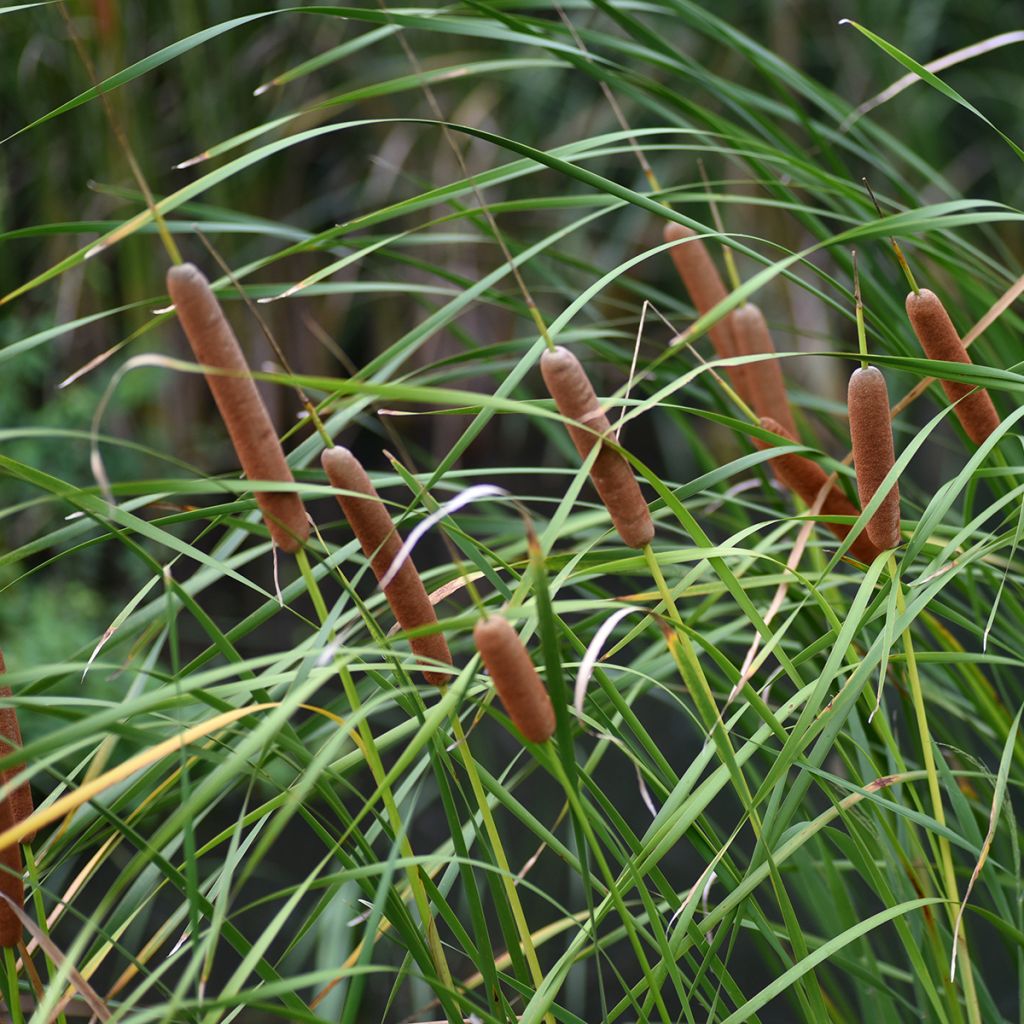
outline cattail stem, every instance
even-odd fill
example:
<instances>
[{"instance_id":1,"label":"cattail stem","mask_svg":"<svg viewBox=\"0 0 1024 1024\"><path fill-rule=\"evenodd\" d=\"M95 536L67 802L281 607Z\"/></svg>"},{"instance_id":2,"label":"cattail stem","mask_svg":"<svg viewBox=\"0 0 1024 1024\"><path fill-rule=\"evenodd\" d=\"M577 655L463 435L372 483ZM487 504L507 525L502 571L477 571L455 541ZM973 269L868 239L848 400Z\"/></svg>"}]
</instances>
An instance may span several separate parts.
<instances>
[{"instance_id":1,"label":"cattail stem","mask_svg":"<svg viewBox=\"0 0 1024 1024\"><path fill-rule=\"evenodd\" d=\"M246 477L251 480L295 483L268 412L252 378L238 342L206 278L194 265L186 263L168 270L167 286L182 326L198 363L224 372L207 374L206 379L231 439ZM275 545L293 554L309 536L309 521L301 500L295 492L254 492Z\"/></svg>"},{"instance_id":2,"label":"cattail stem","mask_svg":"<svg viewBox=\"0 0 1024 1024\"><path fill-rule=\"evenodd\" d=\"M623 542L631 547L640 548L654 539L654 527L648 507L629 463L610 443L611 425L601 407L586 371L573 353L561 346L542 354L540 362L543 379L561 414L569 421L566 426L581 458L585 460L598 443L601 447L591 467L590 476Z\"/></svg>"},{"instance_id":3,"label":"cattail stem","mask_svg":"<svg viewBox=\"0 0 1024 1024\"><path fill-rule=\"evenodd\" d=\"M364 553L370 559L372 571L379 582L384 577L402 548L402 541L391 517L361 464L347 448L336 446L323 452L321 462L331 485L339 491L336 498ZM402 629L408 632L438 626L437 617L412 558L407 558L392 581L384 589L385 596ZM438 631L429 634L409 637L410 646L417 656L426 660L451 665L452 658L444 635ZM425 670L424 675L428 682L439 686L447 681L448 674Z\"/></svg>"},{"instance_id":4,"label":"cattail stem","mask_svg":"<svg viewBox=\"0 0 1024 1024\"><path fill-rule=\"evenodd\" d=\"M906 301L907 313L918 340L929 359L968 364L972 361L942 302L935 293L922 288L918 294L908 294ZM940 380L948 400L955 404L954 411L968 437L976 444L982 444L999 426L1000 418L987 391L962 382Z\"/></svg>"},{"instance_id":5,"label":"cattail stem","mask_svg":"<svg viewBox=\"0 0 1024 1024\"><path fill-rule=\"evenodd\" d=\"M532 980L535 989L540 988L544 978L530 928L523 909L515 879L517 874L511 869L501 836L493 816L490 801L481 781L480 776L470 749L469 741L458 714L453 712L450 717L454 739L453 749L464 765L495 862ZM550 1012L544 1015L545 1024L555 1024L555 1018ZM557 758L552 759L557 765Z\"/></svg>"},{"instance_id":6,"label":"cattail stem","mask_svg":"<svg viewBox=\"0 0 1024 1024\"><path fill-rule=\"evenodd\" d=\"M848 389L848 409L854 462L861 505L866 508L895 464L895 458L889 400L884 376L878 368L870 366L855 370L850 379ZM894 483L879 507L867 523L866 531L871 541L881 549L896 548L901 543L900 522L900 501L898 484Z\"/></svg>"},{"instance_id":7,"label":"cattail stem","mask_svg":"<svg viewBox=\"0 0 1024 1024\"><path fill-rule=\"evenodd\" d=\"M355 683L346 665L339 666L339 675L353 715L359 718L357 727L368 764L383 801L395 837L401 836L402 855L411 862L416 858L396 803L368 720L361 712L362 706ZM407 879L427 934L427 940L432 962L445 989L451 990L454 984L418 866L411 863L406 869ZM301 549L297 552L297 562L321 625L327 621L328 611L315 578L312 573L305 550Z\"/></svg>"},{"instance_id":8,"label":"cattail stem","mask_svg":"<svg viewBox=\"0 0 1024 1024\"><path fill-rule=\"evenodd\" d=\"M547 689L539 676L525 645L512 625L504 617L492 615L478 620L474 628L474 641L478 651L506 711L522 735L532 743L541 744L550 739L556 728L555 712Z\"/></svg>"},{"instance_id":9,"label":"cattail stem","mask_svg":"<svg viewBox=\"0 0 1024 1024\"><path fill-rule=\"evenodd\" d=\"M761 822L748 786L736 760L730 739L692 642L683 628L677 606L665 579L652 546L647 544L644 549L644 556L653 579L672 621L671 651L692 699L724 765L728 768L734 787L750 816L755 835L761 835Z\"/></svg>"},{"instance_id":10,"label":"cattail stem","mask_svg":"<svg viewBox=\"0 0 1024 1024\"><path fill-rule=\"evenodd\" d=\"M862 368L868 368L868 356L863 305L856 250L852 250L855 306L855 317L858 342L858 349L861 355Z\"/></svg>"},{"instance_id":11,"label":"cattail stem","mask_svg":"<svg viewBox=\"0 0 1024 1024\"><path fill-rule=\"evenodd\" d=\"M820 510L821 515L857 518L861 512L845 495L818 464L803 456L792 453L783 453L771 458L770 463L777 478L809 507L813 507L821 492L826 491ZM866 534L862 532L849 547L850 553L860 561L869 564L881 553ZM791 443L797 443L794 437L786 432L780 424L770 418L761 419L761 427ZM837 523L823 523L841 541L846 539L852 529L849 525ZM771 446L757 438L755 444L764 451Z\"/></svg>"},{"instance_id":12,"label":"cattail stem","mask_svg":"<svg viewBox=\"0 0 1024 1024\"><path fill-rule=\"evenodd\" d=\"M939 778L929 726L923 690L917 666L915 650L909 624L902 635L906 658L907 673L922 752L922 762L927 774L929 794L934 818L940 828L945 829L945 817ZM951 930L955 927L959 902L959 894L949 840L941 833L934 841L938 845L942 879L944 885ZM969 1015L972 1021L980 1021L964 922L961 922L959 934L960 958ZM896 588L897 613L902 618L906 613L906 602L895 556L890 553L888 566L892 586Z\"/></svg>"}]
</instances>

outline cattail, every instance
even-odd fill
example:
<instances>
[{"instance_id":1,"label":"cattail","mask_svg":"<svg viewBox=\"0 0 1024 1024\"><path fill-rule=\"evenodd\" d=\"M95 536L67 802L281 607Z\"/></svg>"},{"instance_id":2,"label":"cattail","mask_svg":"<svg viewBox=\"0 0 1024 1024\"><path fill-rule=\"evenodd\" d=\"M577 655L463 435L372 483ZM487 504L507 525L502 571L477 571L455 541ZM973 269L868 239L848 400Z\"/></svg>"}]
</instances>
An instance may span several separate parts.
<instances>
[{"instance_id":1,"label":"cattail","mask_svg":"<svg viewBox=\"0 0 1024 1024\"><path fill-rule=\"evenodd\" d=\"M17 843L13 843L0 850L0 892L20 908L24 908L24 883L22 873L22 861L20 848ZM6 900L0 899L0 947L13 948L17 946L23 931L21 921ZM4 831L14 826L18 822L11 797L0 801L0 831Z\"/></svg>"},{"instance_id":2,"label":"cattail","mask_svg":"<svg viewBox=\"0 0 1024 1024\"><path fill-rule=\"evenodd\" d=\"M782 453L771 459L771 466L777 478L806 504L812 507L821 489L827 485L828 476L818 464L803 456L793 453ZM820 511L821 515L858 517L861 511L846 498L837 484L830 484ZM862 562L871 563L880 552L865 533L861 533L854 541L849 549L851 554ZM788 441L795 443L795 438L775 421L767 416L760 419L762 429L774 433ZM850 532L850 525L834 523L826 523L827 528L840 540L844 540ZM770 447L766 442L755 440L759 448L766 449Z\"/></svg>"},{"instance_id":3,"label":"cattail","mask_svg":"<svg viewBox=\"0 0 1024 1024\"><path fill-rule=\"evenodd\" d=\"M494 616L478 621L474 628L474 639L477 649L507 712L515 725L528 741L539 744L549 739L555 730L555 712L546 688L539 676L521 639L513 627L504 618Z\"/></svg>"},{"instance_id":4,"label":"cattail","mask_svg":"<svg viewBox=\"0 0 1024 1024\"><path fill-rule=\"evenodd\" d=\"M3 706L0 710L0 756L4 756L23 746L22 738L16 708ZM29 782L25 780L10 794L15 822L19 823L29 817L35 810ZM0 782L5 783L24 769L24 765L15 765L3 771ZM13 694L9 687L0 686L0 699L10 698ZM2 652L0 652L0 674L6 673L6 666ZM32 842L35 837L35 831L23 838L22 842Z\"/></svg>"},{"instance_id":5,"label":"cattail","mask_svg":"<svg viewBox=\"0 0 1024 1024\"><path fill-rule=\"evenodd\" d=\"M692 302L700 315L704 315L727 297L727 291L719 273L704 243L695 230L672 221L664 227L665 242L678 242L689 238L684 244L677 244L670 251L675 267L689 294ZM736 344L733 317L731 313L716 322L708 331L717 358L727 358L740 354ZM740 365L725 368L733 388L747 404L751 405L751 394L748 379L748 367Z\"/></svg>"},{"instance_id":6,"label":"cattail","mask_svg":"<svg viewBox=\"0 0 1024 1024\"><path fill-rule=\"evenodd\" d=\"M770 417L777 421L791 434L796 436L797 430L790 406L779 359L771 359L748 364L746 378L752 408L758 417ZM775 347L765 319L759 307L752 303L746 303L735 310L732 316L732 329L738 355L757 355L775 353Z\"/></svg>"},{"instance_id":7,"label":"cattail","mask_svg":"<svg viewBox=\"0 0 1024 1024\"><path fill-rule=\"evenodd\" d=\"M384 577L402 546L402 540L391 517L361 464L349 450L340 445L324 451L321 457L322 466L332 486L340 490L354 493L336 495L338 502L365 554L371 561L371 568L378 581ZM402 630L409 631L438 624L437 617L412 559L408 557L383 592ZM446 640L441 632L409 638L410 647L418 657L452 665L452 658ZM424 671L425 680L434 685L442 685L449 680L448 674Z\"/></svg>"},{"instance_id":8,"label":"cattail","mask_svg":"<svg viewBox=\"0 0 1024 1024\"><path fill-rule=\"evenodd\" d=\"M251 480L294 482L269 414L252 378L234 333L204 275L191 263L171 267L167 275L167 286L182 326L198 363L227 372L207 375L206 379L228 431L245 475ZM309 535L309 522L302 502L296 493L256 491L255 496L275 544L287 553L294 553Z\"/></svg>"},{"instance_id":9,"label":"cattail","mask_svg":"<svg viewBox=\"0 0 1024 1024\"><path fill-rule=\"evenodd\" d=\"M855 370L850 379L848 389L848 405L852 446L860 501L863 507L870 502L895 462L890 406L884 376L878 368L871 366ZM881 549L896 548L901 543L900 524L900 502L898 484L893 484L881 505L867 523L866 531L871 541Z\"/></svg>"},{"instance_id":10,"label":"cattail","mask_svg":"<svg viewBox=\"0 0 1024 1024\"><path fill-rule=\"evenodd\" d=\"M609 420L602 410L586 371L573 353L558 345L554 350L546 350L540 360L542 375L546 386L561 414L571 422L566 427L582 459L586 459L594 445L612 432ZM654 527L648 507L628 461L608 444L601 442L601 448L590 470L591 478L623 542L632 548L643 548L654 538Z\"/></svg>"},{"instance_id":11,"label":"cattail","mask_svg":"<svg viewBox=\"0 0 1024 1024\"><path fill-rule=\"evenodd\" d=\"M911 292L906 298L906 309L913 329L925 353L930 359L968 364L972 361L941 300L930 290L922 288L918 294ZM949 402L956 402L954 410L965 432L973 442L981 445L999 425L1000 419L988 392L983 389L973 389L972 385L943 379L941 383Z\"/></svg>"}]
</instances>

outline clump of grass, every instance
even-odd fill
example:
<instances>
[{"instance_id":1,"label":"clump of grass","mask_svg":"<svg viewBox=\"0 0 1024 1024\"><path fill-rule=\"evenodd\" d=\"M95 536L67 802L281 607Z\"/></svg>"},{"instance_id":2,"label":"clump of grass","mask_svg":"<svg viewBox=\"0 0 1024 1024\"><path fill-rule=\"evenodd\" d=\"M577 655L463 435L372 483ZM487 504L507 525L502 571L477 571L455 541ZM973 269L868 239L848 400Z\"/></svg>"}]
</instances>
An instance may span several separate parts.
<instances>
[{"instance_id":1,"label":"clump of grass","mask_svg":"<svg viewBox=\"0 0 1024 1024\"><path fill-rule=\"evenodd\" d=\"M321 463L331 485L339 491L336 498L364 553L370 560L372 571L379 582L384 578L401 549L402 540L390 515L358 459L344 446L335 446L322 452ZM383 592L401 628L408 632L439 626L437 617L412 558L408 556ZM438 631L409 637L409 643L414 653L425 660L451 665L452 657L444 635ZM447 674L426 670L423 677L431 684L443 685L449 678Z\"/></svg>"},{"instance_id":2,"label":"clump of grass","mask_svg":"<svg viewBox=\"0 0 1024 1024\"><path fill-rule=\"evenodd\" d=\"M853 455L860 501L864 507L871 501L895 462L889 398L884 376L876 366L857 368L851 376L848 387L848 408ZM900 527L900 500L898 484L894 483L879 507L866 524L866 532L873 543L880 549L891 549L899 546L901 540Z\"/></svg>"},{"instance_id":3,"label":"clump of grass","mask_svg":"<svg viewBox=\"0 0 1024 1024\"><path fill-rule=\"evenodd\" d=\"M917 292L911 291L906 297L906 310L915 333L925 353L930 359L967 364L973 363L941 299L931 290L922 288ZM948 399L955 404L954 411L966 434L976 444L981 444L998 428L1000 419L988 391L962 382L941 380L942 387Z\"/></svg>"},{"instance_id":4,"label":"clump of grass","mask_svg":"<svg viewBox=\"0 0 1024 1024\"><path fill-rule=\"evenodd\" d=\"M555 712L549 695L522 640L509 622L501 616L492 615L477 621L473 631L474 642L504 707L515 725L528 741L539 744L549 739L555 731Z\"/></svg>"},{"instance_id":5,"label":"clump of grass","mask_svg":"<svg viewBox=\"0 0 1024 1024\"><path fill-rule=\"evenodd\" d=\"M167 287L180 322L198 363L222 372L206 373L206 379L246 476L250 480L295 483L265 404L257 389L236 337L204 275L191 263L172 266L167 274ZM296 493L255 491L255 496L274 543L285 552L294 553L309 536L310 526L302 501Z\"/></svg>"},{"instance_id":6,"label":"clump of grass","mask_svg":"<svg viewBox=\"0 0 1024 1024\"><path fill-rule=\"evenodd\" d=\"M654 525L647 505L628 461L607 442L611 434L611 425L599 402L585 369L574 354L562 346L544 351L540 361L543 379L561 414L569 421L566 426L581 458L586 459L595 445L601 443L601 448L591 468L591 478L623 542L632 548L641 548L650 543L654 536Z\"/></svg>"}]
</instances>

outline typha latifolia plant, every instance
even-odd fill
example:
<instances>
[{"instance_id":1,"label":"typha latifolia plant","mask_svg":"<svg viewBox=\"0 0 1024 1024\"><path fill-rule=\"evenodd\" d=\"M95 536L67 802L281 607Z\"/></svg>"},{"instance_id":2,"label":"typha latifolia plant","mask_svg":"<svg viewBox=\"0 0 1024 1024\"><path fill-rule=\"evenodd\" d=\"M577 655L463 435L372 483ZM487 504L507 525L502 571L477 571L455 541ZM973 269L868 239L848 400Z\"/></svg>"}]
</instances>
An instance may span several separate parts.
<instances>
[{"instance_id":1,"label":"typha latifolia plant","mask_svg":"<svg viewBox=\"0 0 1024 1024\"><path fill-rule=\"evenodd\" d=\"M782 452L769 460L772 470L779 481L809 507L817 506L821 515L857 518L861 512L846 496L842 490L816 462L795 452ZM871 563L881 551L866 534L859 534L850 545L850 552L862 562ZM767 416L760 419L760 427L792 445L798 442L779 423ZM827 522L826 526L839 540L845 540L850 532L850 524ZM767 450L771 445L759 438L755 441L760 449Z\"/></svg>"},{"instance_id":2,"label":"typha latifolia plant","mask_svg":"<svg viewBox=\"0 0 1024 1024\"><path fill-rule=\"evenodd\" d=\"M971 364L971 359L941 299L931 290L923 288L906 296L906 311L915 334L928 358L952 363ZM968 437L976 444L982 444L999 426L1000 419L988 391L962 382L941 379L941 385L950 402L955 403L954 412Z\"/></svg>"},{"instance_id":3,"label":"typha latifolia plant","mask_svg":"<svg viewBox=\"0 0 1024 1024\"><path fill-rule=\"evenodd\" d=\"M676 223L669 223L664 228L665 242L674 243L670 251L674 266L696 310L702 317L727 298L728 293L720 274L703 240L693 228ZM733 313L729 313L717 320L708 330L716 356L723 359L742 354L738 346ZM749 406L753 403L748 377L750 368L745 364L726 367L726 373L733 388Z\"/></svg>"},{"instance_id":4,"label":"typha latifolia plant","mask_svg":"<svg viewBox=\"0 0 1024 1024\"><path fill-rule=\"evenodd\" d=\"M213 371L206 374L206 379L245 474L251 480L293 484L294 480L266 406L256 387L237 339L204 275L191 263L175 265L167 272L167 287L180 323L198 362ZM257 491L255 496L275 544L285 552L294 553L309 535L308 519L300 498L296 493Z\"/></svg>"},{"instance_id":5,"label":"typha latifolia plant","mask_svg":"<svg viewBox=\"0 0 1024 1024\"><path fill-rule=\"evenodd\" d=\"M1010 53L955 19L901 53L907 12L876 5L872 25L823 31L764 0L743 13L685 2L317 7L298 11L256 0L238 19L200 3L169 20L147 3L9 4L0 11L8 131L0 272L0 354L7 382L0 448L0 633L24 746L0 752L0 774L28 765L37 806L30 820L0 808L2 873L26 917L1 934L3 1016L209 1024L222 1020L594 1021L1004 1024L1019 1016L1019 778L1024 768L1018 697L1024 617L1013 595L1022 576L1014 403L1017 352L1019 157L975 83ZM901 464L899 540L866 524L846 560L808 513L820 495L838 539L863 515L817 457L785 442L812 438L841 462L848 437L879 417L847 411L849 237L858 237L872 361L885 376ZM1004 441L963 452L917 395L928 369L883 239L894 231L947 305L1003 416ZM172 272L177 314L164 310L164 272L203 237L281 346L275 380L307 395L297 415L250 413L257 371L229 344L192 352L224 400L224 421L197 375L181 373L178 319L227 338L220 305L187 266ZM357 451L395 450L406 543L429 521L415 556L423 584L408 607L351 582L379 571L399 537L369 485L328 479L319 459L338 437ZM201 444L256 425L237 461L262 502L257 526L235 519ZM943 132L952 87L930 78L887 88L949 49L973 63L955 125ZM717 377L700 363L709 313L732 305L708 330L715 356L749 361ZM777 451L757 452L742 421L776 420ZM756 302L770 303L772 333L801 353L776 362ZM570 374L557 417L539 363ZM418 667L447 680L431 686L387 637L397 619ZM881 219L855 182L868 165L879 187ZM260 558L263 527L291 559ZM586 382L623 382L605 406ZM466 501L486 485L515 500ZM894 464L875 437L875 475ZM423 595L445 608L443 638ZM628 410L620 446L611 407ZM803 386L784 394L791 363ZM788 484L761 487L774 467Z\"/></svg>"},{"instance_id":6,"label":"typha latifolia plant","mask_svg":"<svg viewBox=\"0 0 1024 1024\"><path fill-rule=\"evenodd\" d=\"M559 411L567 420L566 427L581 457L586 459L597 444L602 445L589 474L624 544L634 548L644 548L654 538L654 527L647 503L642 494L631 467L623 455L612 447L611 425L600 404L586 371L574 353L559 345L542 353L540 363L543 380Z\"/></svg>"},{"instance_id":7,"label":"typha latifolia plant","mask_svg":"<svg viewBox=\"0 0 1024 1024\"><path fill-rule=\"evenodd\" d=\"M479 619L473 630L474 641L483 663L507 713L523 736L532 743L545 743L555 732L555 714L551 700L526 648L513 626L499 614Z\"/></svg>"},{"instance_id":8,"label":"typha latifolia plant","mask_svg":"<svg viewBox=\"0 0 1024 1024\"><path fill-rule=\"evenodd\" d=\"M848 387L848 406L853 458L861 504L865 506L872 500L895 463L895 458L888 392L883 374L877 367L867 366L856 369L851 376ZM866 531L872 543L880 549L896 548L900 543L900 504L898 483L893 483L878 509L867 522Z\"/></svg>"},{"instance_id":9,"label":"typha latifolia plant","mask_svg":"<svg viewBox=\"0 0 1024 1024\"><path fill-rule=\"evenodd\" d=\"M401 550L402 542L392 519L360 462L346 447L335 446L322 452L321 462L330 483L338 492L336 498L364 553L370 560L372 571L379 582L384 578ZM400 627L406 631L433 628L436 632L409 637L409 643L414 653L430 662L452 665L451 654L443 634L439 631L437 617L412 558L406 558L392 580L383 590ZM438 686L449 680L447 674L424 670L424 679Z\"/></svg>"},{"instance_id":10,"label":"typha latifolia plant","mask_svg":"<svg viewBox=\"0 0 1024 1024\"><path fill-rule=\"evenodd\" d=\"M796 436L797 431L779 359L762 359L746 365L745 381L750 406L759 417L770 417L780 424L789 434ZM774 354L776 350L769 328L761 310L756 304L747 302L731 313L731 324L737 355L765 355Z\"/></svg>"}]
</instances>

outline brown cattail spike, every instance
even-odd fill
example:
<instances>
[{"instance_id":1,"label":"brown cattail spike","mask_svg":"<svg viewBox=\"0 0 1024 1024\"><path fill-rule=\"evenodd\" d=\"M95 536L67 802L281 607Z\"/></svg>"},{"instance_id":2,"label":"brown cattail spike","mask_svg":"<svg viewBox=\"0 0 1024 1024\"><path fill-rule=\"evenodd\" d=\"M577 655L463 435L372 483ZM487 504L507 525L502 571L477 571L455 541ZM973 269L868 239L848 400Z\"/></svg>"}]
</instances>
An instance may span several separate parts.
<instances>
[{"instance_id":1,"label":"brown cattail spike","mask_svg":"<svg viewBox=\"0 0 1024 1024\"><path fill-rule=\"evenodd\" d=\"M586 371L573 353L561 346L544 352L540 361L543 380L561 414L569 421L567 428L581 458L585 459L600 439L610 435L612 426L602 410ZM601 442L601 448L590 470L591 478L622 540L630 547L642 548L654 538L654 525L647 505L628 461L607 443Z\"/></svg>"},{"instance_id":2,"label":"brown cattail spike","mask_svg":"<svg viewBox=\"0 0 1024 1024\"><path fill-rule=\"evenodd\" d=\"M677 271L698 313L704 315L725 299L728 293L717 269L704 243L695 230L673 222L665 225L664 236L666 242L678 243L670 251ZM717 321L708 331L717 358L728 358L739 354L734 336L733 313ZM725 369L731 385L748 406L753 403L748 381L747 366L733 366Z\"/></svg>"},{"instance_id":3,"label":"brown cattail spike","mask_svg":"<svg viewBox=\"0 0 1024 1024\"><path fill-rule=\"evenodd\" d=\"M253 380L234 333L204 275L191 263L171 267L167 275L167 286L181 324L198 363L222 370L223 374L207 374L206 379L228 431L245 475L251 480L294 483L293 477L267 410ZM301 500L296 493L256 491L255 496L275 544L286 552L294 553L309 535L309 522Z\"/></svg>"},{"instance_id":4,"label":"brown cattail spike","mask_svg":"<svg viewBox=\"0 0 1024 1024\"><path fill-rule=\"evenodd\" d=\"M913 329L925 353L930 359L968 364L972 361L943 304L936 294L926 288L916 294L912 292L906 298L906 309ZM941 384L949 401L957 403L954 410L966 434L976 445L984 442L998 427L1000 419L988 392L983 389L976 390L966 383L942 380Z\"/></svg>"},{"instance_id":5,"label":"brown cattail spike","mask_svg":"<svg viewBox=\"0 0 1024 1024\"><path fill-rule=\"evenodd\" d=\"M0 756L6 756L23 745L16 708L4 706L0 708ZM10 795L15 822L19 823L29 817L35 809L29 781L25 780ZM0 777L0 782L5 784L24 769L24 765L18 764L5 770ZM5 686L0 686L0 699L5 700L12 696L12 690ZM0 652L0 674L6 673L6 666L2 652ZM24 837L23 842L33 842L36 833L34 831Z\"/></svg>"},{"instance_id":6,"label":"brown cattail spike","mask_svg":"<svg viewBox=\"0 0 1024 1024\"><path fill-rule=\"evenodd\" d=\"M24 908L24 883L22 873L22 861L20 847L16 842L0 849L0 892L20 908ZM20 920L6 900L0 899L0 947L15 948L22 936L23 928ZM12 798L0 800L0 831L5 831L17 824Z\"/></svg>"},{"instance_id":7,"label":"brown cattail spike","mask_svg":"<svg viewBox=\"0 0 1024 1024\"><path fill-rule=\"evenodd\" d=\"M321 462L331 485L340 491L355 492L337 495L338 502L365 554L371 561L371 567L378 581L384 577L401 548L402 540L391 517L361 464L349 450L339 445L323 451ZM385 595L401 629L408 631L437 625L437 617L412 558L407 558L394 578L385 589ZM410 646L417 657L450 665L453 661L443 633L437 632L409 638ZM442 685L448 681L449 675L425 670L424 678L433 685Z\"/></svg>"},{"instance_id":8,"label":"brown cattail spike","mask_svg":"<svg viewBox=\"0 0 1024 1024\"><path fill-rule=\"evenodd\" d=\"M890 406L884 375L876 366L856 369L850 379L848 389L848 405L852 446L860 501L863 507L871 501L895 462ZM900 502L898 484L893 484L882 503L866 526L867 535L878 548L887 549L898 547L901 541L900 524Z\"/></svg>"},{"instance_id":9,"label":"brown cattail spike","mask_svg":"<svg viewBox=\"0 0 1024 1024\"><path fill-rule=\"evenodd\" d=\"M556 729L555 712L546 688L540 678L522 641L513 627L503 618L494 616L478 621L474 628L474 639L477 649L507 712L515 725L528 741L540 744L550 738Z\"/></svg>"},{"instance_id":10,"label":"brown cattail spike","mask_svg":"<svg viewBox=\"0 0 1024 1024\"><path fill-rule=\"evenodd\" d=\"M830 516L846 516L855 518L860 515L860 510L849 501L837 485L828 483L828 476L818 464L809 459L795 453L783 453L771 459L771 466L777 478L809 507L813 505L823 487L829 486L819 514ZM848 551L861 562L871 563L881 552L863 532L854 541ZM761 429L774 433L788 441L795 443L795 438L773 419L765 417L760 420ZM825 523L828 529L841 540L845 540L851 529L850 525L835 523ZM756 439L757 446L763 450L771 447L765 442Z\"/></svg>"},{"instance_id":11,"label":"brown cattail spike","mask_svg":"<svg viewBox=\"0 0 1024 1024\"><path fill-rule=\"evenodd\" d=\"M768 359L749 364L746 368L746 380L750 395L750 403L755 413L760 417L772 417L791 434L796 436L797 430L790 406L779 359ZM751 303L746 303L735 310L732 316L732 329L738 355L753 355L774 354L776 350L765 319L759 307Z\"/></svg>"}]
</instances>

